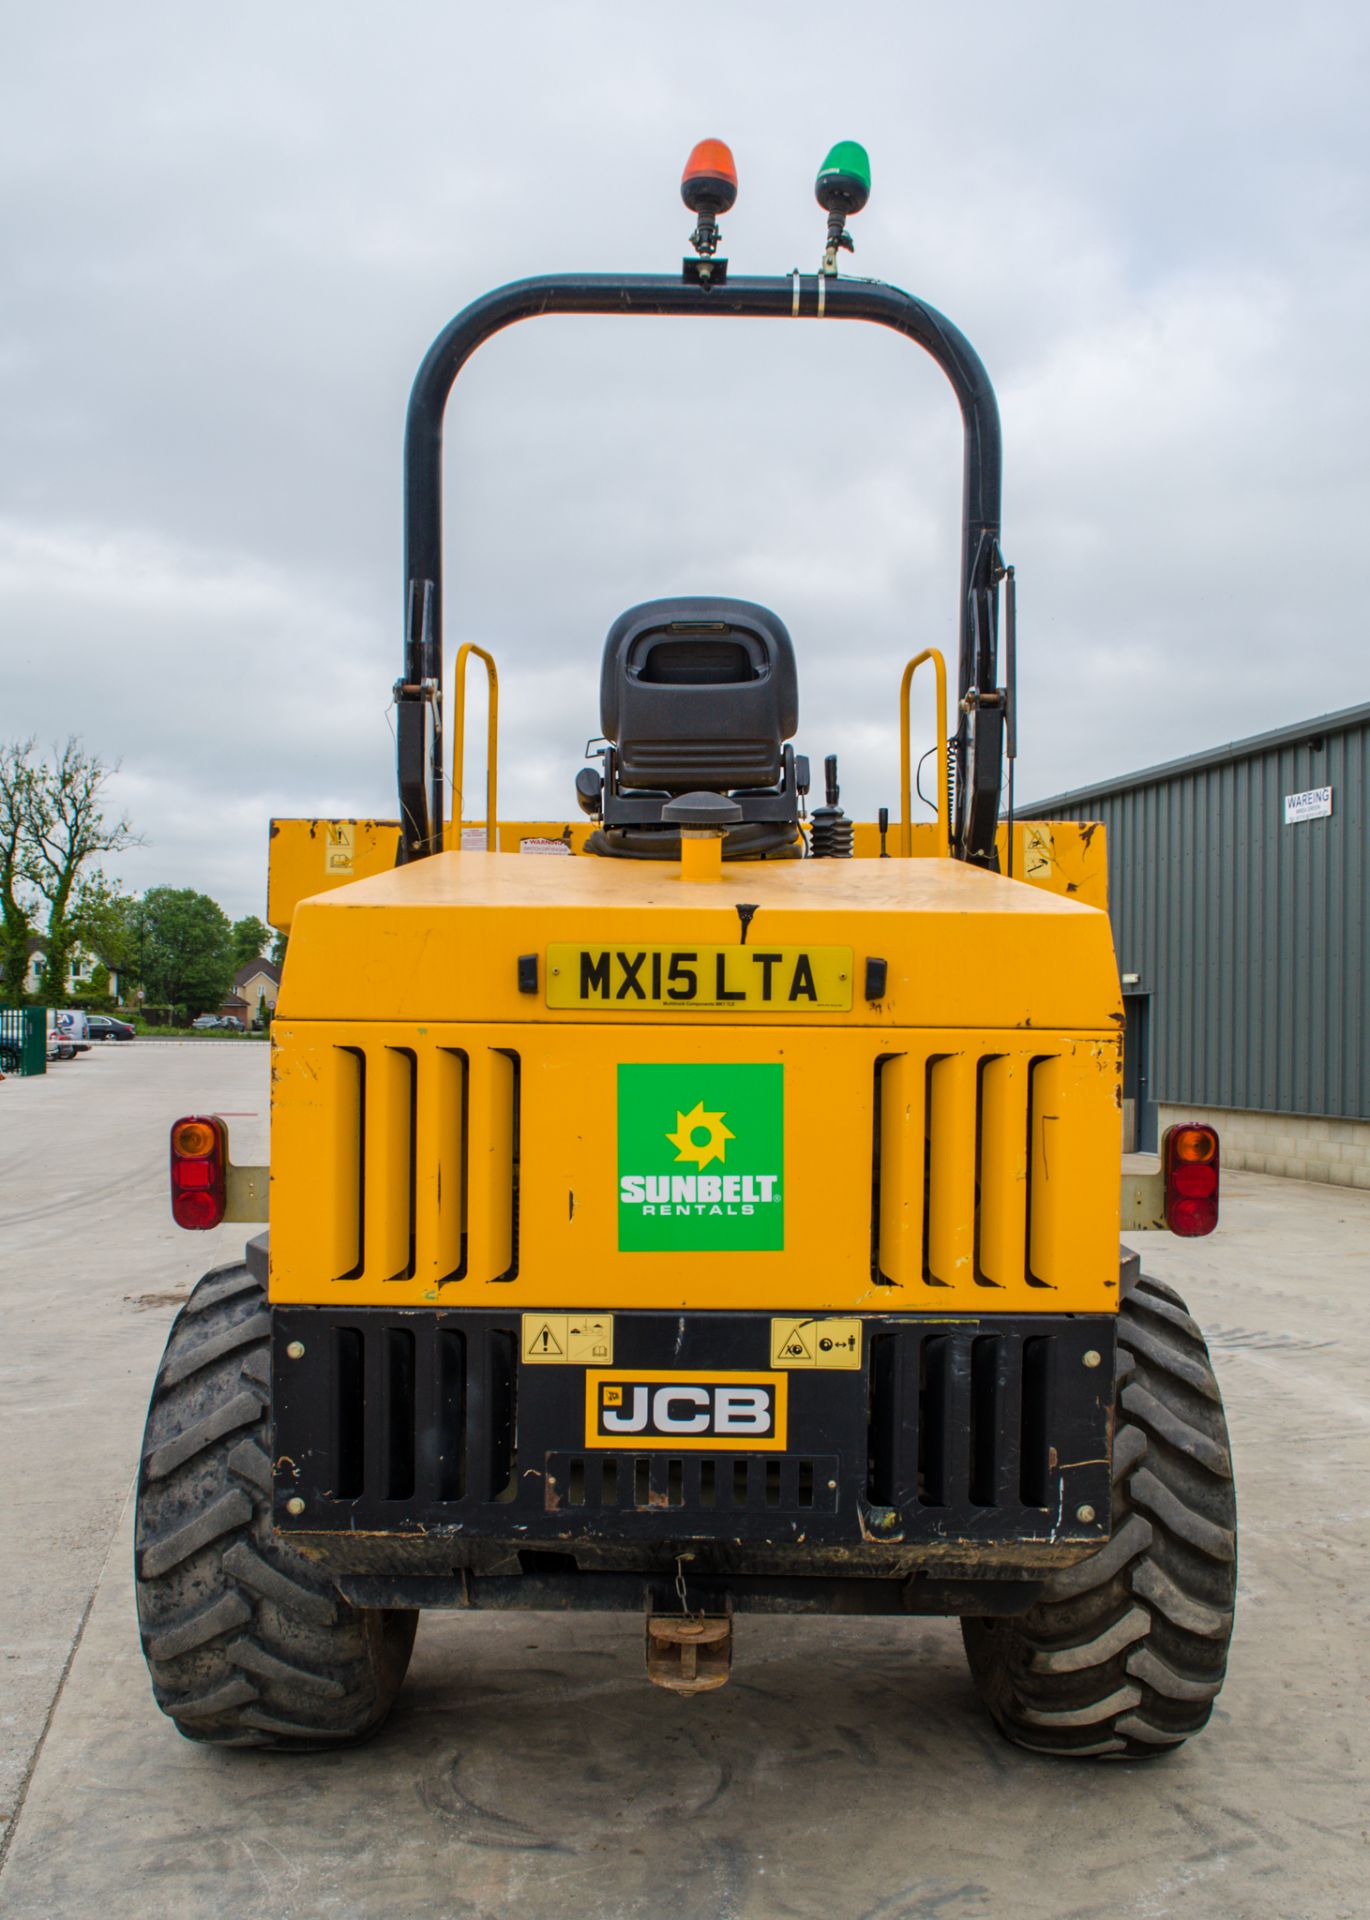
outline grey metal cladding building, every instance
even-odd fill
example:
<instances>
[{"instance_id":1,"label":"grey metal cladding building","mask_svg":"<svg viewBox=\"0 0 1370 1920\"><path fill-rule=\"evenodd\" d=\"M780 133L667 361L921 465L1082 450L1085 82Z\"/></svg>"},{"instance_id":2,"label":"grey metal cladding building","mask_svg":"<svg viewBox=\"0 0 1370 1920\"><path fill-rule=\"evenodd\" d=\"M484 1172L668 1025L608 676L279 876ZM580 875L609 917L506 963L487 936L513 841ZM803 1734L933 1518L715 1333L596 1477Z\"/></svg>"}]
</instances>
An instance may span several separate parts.
<instances>
[{"instance_id":1,"label":"grey metal cladding building","mask_svg":"<svg viewBox=\"0 0 1370 1920\"><path fill-rule=\"evenodd\" d=\"M1370 1187L1370 847L1366 833L1370 705L1360 705L1021 808L1023 819L1100 819L1106 828L1111 916L1128 1017L1124 1091L1138 1146L1153 1149L1159 1129L1176 1117L1214 1115L1228 1164Z\"/></svg>"}]
</instances>

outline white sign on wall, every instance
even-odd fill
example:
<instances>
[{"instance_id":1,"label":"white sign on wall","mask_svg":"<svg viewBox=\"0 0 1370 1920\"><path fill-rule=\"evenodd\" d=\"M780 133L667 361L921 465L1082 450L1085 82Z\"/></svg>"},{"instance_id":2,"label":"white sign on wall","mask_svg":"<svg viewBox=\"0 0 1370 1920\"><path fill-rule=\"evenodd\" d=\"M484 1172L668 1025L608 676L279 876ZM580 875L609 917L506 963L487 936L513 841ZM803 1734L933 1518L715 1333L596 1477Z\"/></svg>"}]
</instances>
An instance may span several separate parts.
<instances>
[{"instance_id":1,"label":"white sign on wall","mask_svg":"<svg viewBox=\"0 0 1370 1920\"><path fill-rule=\"evenodd\" d=\"M1294 824L1312 819L1332 817L1332 788L1328 786L1284 796L1284 824Z\"/></svg>"}]
</instances>

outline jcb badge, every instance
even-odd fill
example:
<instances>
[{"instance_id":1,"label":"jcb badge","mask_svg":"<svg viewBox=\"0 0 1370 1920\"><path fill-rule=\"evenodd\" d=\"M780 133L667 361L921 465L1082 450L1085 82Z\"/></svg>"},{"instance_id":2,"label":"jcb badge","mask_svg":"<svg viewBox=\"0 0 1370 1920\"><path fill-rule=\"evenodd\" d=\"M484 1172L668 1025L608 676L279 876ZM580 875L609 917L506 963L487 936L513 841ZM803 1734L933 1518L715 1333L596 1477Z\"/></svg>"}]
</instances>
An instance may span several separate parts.
<instances>
[{"instance_id":1,"label":"jcb badge","mask_svg":"<svg viewBox=\"0 0 1370 1920\"><path fill-rule=\"evenodd\" d=\"M589 1447L629 1447L642 1450L782 1450L786 1447L788 1378L778 1373L709 1373L684 1370L587 1371L585 1444Z\"/></svg>"}]
</instances>

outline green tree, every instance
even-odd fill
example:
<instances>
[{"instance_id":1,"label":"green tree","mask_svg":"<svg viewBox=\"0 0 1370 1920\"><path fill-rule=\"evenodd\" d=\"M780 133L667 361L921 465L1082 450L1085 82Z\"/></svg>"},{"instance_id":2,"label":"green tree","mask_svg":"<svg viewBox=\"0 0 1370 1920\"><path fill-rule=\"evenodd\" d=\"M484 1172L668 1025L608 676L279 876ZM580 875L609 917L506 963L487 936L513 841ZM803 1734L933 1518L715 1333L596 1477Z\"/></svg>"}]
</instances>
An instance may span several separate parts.
<instances>
[{"instance_id":1,"label":"green tree","mask_svg":"<svg viewBox=\"0 0 1370 1920\"><path fill-rule=\"evenodd\" d=\"M121 850L138 842L126 817L108 821L104 809L105 791L113 770L71 737L50 761L39 758L32 739L0 748L0 933L7 986L21 998L23 970L19 957L40 920L46 944L44 979L48 997L63 997L69 964L77 940L83 889L107 886L93 863L100 854Z\"/></svg>"},{"instance_id":2,"label":"green tree","mask_svg":"<svg viewBox=\"0 0 1370 1920\"><path fill-rule=\"evenodd\" d=\"M217 1008L229 990L236 967L232 925L215 900L192 889L150 888L140 903L137 925L141 946L141 981L147 998L154 1003L185 1008L188 1018Z\"/></svg>"},{"instance_id":3,"label":"green tree","mask_svg":"<svg viewBox=\"0 0 1370 1920\"><path fill-rule=\"evenodd\" d=\"M73 997L77 1005L91 1012L108 1013L113 1011L114 1003L109 969L101 962L96 962L88 978L76 987Z\"/></svg>"},{"instance_id":4,"label":"green tree","mask_svg":"<svg viewBox=\"0 0 1370 1920\"><path fill-rule=\"evenodd\" d=\"M271 929L256 916L247 916L232 924L232 934L236 969L260 957L266 950L272 939Z\"/></svg>"},{"instance_id":5,"label":"green tree","mask_svg":"<svg viewBox=\"0 0 1370 1920\"><path fill-rule=\"evenodd\" d=\"M108 882L98 871L80 884L70 917L75 937L80 946L119 976L121 991L127 996L138 980L140 902Z\"/></svg>"},{"instance_id":6,"label":"green tree","mask_svg":"<svg viewBox=\"0 0 1370 1920\"><path fill-rule=\"evenodd\" d=\"M3 975L0 998L17 1005L24 1001L29 939L33 931L33 893L27 879L28 847L27 831L31 808L30 791L34 780L33 740L0 746L0 971Z\"/></svg>"}]
</instances>

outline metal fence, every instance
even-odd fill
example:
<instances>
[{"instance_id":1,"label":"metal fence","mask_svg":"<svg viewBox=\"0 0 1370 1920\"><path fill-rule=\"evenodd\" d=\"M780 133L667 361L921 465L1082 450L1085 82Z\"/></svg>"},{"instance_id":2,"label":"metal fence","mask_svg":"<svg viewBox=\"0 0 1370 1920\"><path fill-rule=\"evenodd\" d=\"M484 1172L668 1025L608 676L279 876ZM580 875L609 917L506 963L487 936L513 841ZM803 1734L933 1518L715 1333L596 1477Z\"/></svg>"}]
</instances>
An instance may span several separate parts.
<instances>
[{"instance_id":1,"label":"metal fence","mask_svg":"<svg viewBox=\"0 0 1370 1920\"><path fill-rule=\"evenodd\" d=\"M21 1076L44 1074L46 1070L46 1010L41 1007L0 1008L0 1072Z\"/></svg>"}]
</instances>

